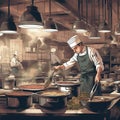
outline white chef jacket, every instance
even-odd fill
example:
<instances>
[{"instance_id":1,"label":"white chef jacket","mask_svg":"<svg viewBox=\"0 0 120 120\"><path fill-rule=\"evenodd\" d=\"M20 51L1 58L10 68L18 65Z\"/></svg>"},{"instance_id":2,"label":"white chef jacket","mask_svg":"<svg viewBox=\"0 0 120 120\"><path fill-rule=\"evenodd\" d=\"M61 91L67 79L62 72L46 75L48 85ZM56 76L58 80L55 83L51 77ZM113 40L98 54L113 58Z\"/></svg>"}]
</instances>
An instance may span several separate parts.
<instances>
[{"instance_id":1,"label":"white chef jacket","mask_svg":"<svg viewBox=\"0 0 120 120\"><path fill-rule=\"evenodd\" d=\"M20 66L20 62L17 60L18 59L14 57L12 58L10 63L11 67L16 67Z\"/></svg>"},{"instance_id":2,"label":"white chef jacket","mask_svg":"<svg viewBox=\"0 0 120 120\"><path fill-rule=\"evenodd\" d=\"M96 49L95 48L87 47L88 49L88 54L89 58L94 64L96 67L96 71L98 67L101 67L103 71L104 69L104 67L102 59L100 55ZM65 69L68 69L72 67L73 65L74 67L74 65L77 61L77 56L79 55L80 56L84 56L85 55L87 51L86 52L86 47L85 45L82 52L78 54L79 53L74 53L73 57L72 58L71 57L69 61L63 64L65 67Z\"/></svg>"},{"instance_id":3,"label":"white chef jacket","mask_svg":"<svg viewBox=\"0 0 120 120\"><path fill-rule=\"evenodd\" d=\"M60 63L61 62L57 55L55 53L51 53L51 64Z\"/></svg>"}]
</instances>

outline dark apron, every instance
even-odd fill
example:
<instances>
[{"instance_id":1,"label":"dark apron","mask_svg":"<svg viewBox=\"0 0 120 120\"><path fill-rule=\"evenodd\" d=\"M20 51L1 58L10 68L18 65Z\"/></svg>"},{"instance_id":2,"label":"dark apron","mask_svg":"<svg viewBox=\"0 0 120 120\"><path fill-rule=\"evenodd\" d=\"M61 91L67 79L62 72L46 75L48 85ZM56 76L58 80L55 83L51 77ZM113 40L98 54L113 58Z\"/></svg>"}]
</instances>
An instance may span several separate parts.
<instances>
[{"instance_id":1,"label":"dark apron","mask_svg":"<svg viewBox=\"0 0 120 120\"><path fill-rule=\"evenodd\" d=\"M19 68L17 67L11 67L12 71L11 71L13 75L17 76L19 72Z\"/></svg>"},{"instance_id":2,"label":"dark apron","mask_svg":"<svg viewBox=\"0 0 120 120\"><path fill-rule=\"evenodd\" d=\"M85 55L84 56L80 56L78 55L77 57L78 63L80 67L81 72L80 83L81 83L80 88L80 93L85 93L89 94L95 82L96 70L96 68L93 62L91 61L90 60L88 54L88 49L86 46L86 51L87 51ZM101 88L99 84L97 91L96 90L96 95L101 95Z\"/></svg>"}]
</instances>

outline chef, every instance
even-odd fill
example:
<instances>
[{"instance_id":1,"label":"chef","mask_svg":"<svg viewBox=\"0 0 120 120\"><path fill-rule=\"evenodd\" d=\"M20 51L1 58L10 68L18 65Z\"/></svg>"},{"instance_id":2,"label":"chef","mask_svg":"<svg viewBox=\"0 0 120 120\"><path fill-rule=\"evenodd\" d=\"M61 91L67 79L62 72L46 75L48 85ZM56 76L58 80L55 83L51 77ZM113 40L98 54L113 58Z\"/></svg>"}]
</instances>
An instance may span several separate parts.
<instances>
[{"instance_id":1,"label":"chef","mask_svg":"<svg viewBox=\"0 0 120 120\"><path fill-rule=\"evenodd\" d=\"M54 67L56 70L61 69L65 69L65 70L70 68L75 65L76 62L78 62L80 69L80 84L81 82L80 89L80 93L85 93L89 94L95 82L99 83L101 78L101 73L104 69L103 63L102 59L100 55L96 49L91 47L85 46L82 41L79 37L80 36L76 35L72 37L67 41L68 44L74 52L73 58L72 56L69 61L60 65ZM96 92L96 95L101 95L101 90L100 83Z\"/></svg>"},{"instance_id":2,"label":"chef","mask_svg":"<svg viewBox=\"0 0 120 120\"><path fill-rule=\"evenodd\" d=\"M56 48L51 48L51 66L54 66L62 64L61 63L60 59L59 58L56 54Z\"/></svg>"},{"instance_id":3,"label":"chef","mask_svg":"<svg viewBox=\"0 0 120 120\"><path fill-rule=\"evenodd\" d=\"M12 74L16 76L19 75L21 69L22 71L23 67L18 57L17 53L14 53L12 58L10 62L11 70Z\"/></svg>"}]
</instances>

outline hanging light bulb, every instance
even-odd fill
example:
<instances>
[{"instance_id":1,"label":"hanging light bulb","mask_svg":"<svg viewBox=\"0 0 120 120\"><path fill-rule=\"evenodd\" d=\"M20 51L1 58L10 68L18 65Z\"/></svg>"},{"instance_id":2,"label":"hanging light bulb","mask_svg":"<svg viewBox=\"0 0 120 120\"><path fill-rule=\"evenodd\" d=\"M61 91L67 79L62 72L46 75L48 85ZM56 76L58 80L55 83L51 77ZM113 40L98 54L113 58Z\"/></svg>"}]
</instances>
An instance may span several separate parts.
<instances>
[{"instance_id":1,"label":"hanging light bulb","mask_svg":"<svg viewBox=\"0 0 120 120\"><path fill-rule=\"evenodd\" d=\"M100 35L98 31L97 27L95 23L96 22L95 17L96 16L95 11L95 6L94 8L95 4L95 1L96 0L92 1L91 6L91 16L93 17L93 21L92 19L91 22L92 27L89 28L91 28L90 32L89 39L100 39Z\"/></svg>"},{"instance_id":2,"label":"hanging light bulb","mask_svg":"<svg viewBox=\"0 0 120 120\"><path fill-rule=\"evenodd\" d=\"M99 30L98 28L99 32L104 33L106 33L111 32L110 28L107 22L104 20L99 26Z\"/></svg>"},{"instance_id":3,"label":"hanging light bulb","mask_svg":"<svg viewBox=\"0 0 120 120\"><path fill-rule=\"evenodd\" d=\"M115 35L120 35L120 23L116 25L115 31Z\"/></svg>"},{"instance_id":4,"label":"hanging light bulb","mask_svg":"<svg viewBox=\"0 0 120 120\"><path fill-rule=\"evenodd\" d=\"M95 27L93 27L90 33L89 39L100 39L100 35L98 31Z\"/></svg>"},{"instance_id":5,"label":"hanging light bulb","mask_svg":"<svg viewBox=\"0 0 120 120\"><path fill-rule=\"evenodd\" d=\"M8 15L6 20L2 22L1 27L1 32L5 34L13 34L17 33L17 28L14 22L13 18L10 14L10 0L8 0Z\"/></svg>"},{"instance_id":6,"label":"hanging light bulb","mask_svg":"<svg viewBox=\"0 0 120 120\"><path fill-rule=\"evenodd\" d=\"M78 9L79 19L74 22L73 25L73 30L74 30L79 33L83 33L87 32L87 28L86 30L87 26L87 23L81 19L80 12L80 0L78 0Z\"/></svg>"},{"instance_id":7,"label":"hanging light bulb","mask_svg":"<svg viewBox=\"0 0 120 120\"><path fill-rule=\"evenodd\" d=\"M43 28L42 18L41 15L38 10L36 6L34 6L34 0L32 0L32 5L31 6L27 6L27 10L23 13L20 19L20 22L18 26L21 28Z\"/></svg>"},{"instance_id":8,"label":"hanging light bulb","mask_svg":"<svg viewBox=\"0 0 120 120\"><path fill-rule=\"evenodd\" d=\"M106 33L111 32L110 27L107 22L106 19L106 0L102 1L103 6L102 4L103 9L103 13L101 13L105 15L103 15L104 19L103 17L103 21L99 26L98 31L102 33Z\"/></svg>"},{"instance_id":9,"label":"hanging light bulb","mask_svg":"<svg viewBox=\"0 0 120 120\"><path fill-rule=\"evenodd\" d=\"M48 19L44 22L44 31L47 32L54 32L58 31L57 25L53 20L51 16L51 0L49 0L49 15Z\"/></svg>"},{"instance_id":10,"label":"hanging light bulb","mask_svg":"<svg viewBox=\"0 0 120 120\"><path fill-rule=\"evenodd\" d=\"M58 31L56 23L54 22L52 18L47 18L49 19L45 21L44 26L44 31L49 32L53 32Z\"/></svg>"},{"instance_id":11,"label":"hanging light bulb","mask_svg":"<svg viewBox=\"0 0 120 120\"><path fill-rule=\"evenodd\" d=\"M78 20L74 22L73 25L73 30L74 30L79 33L83 33L88 31L86 29L86 25L85 21L81 20Z\"/></svg>"},{"instance_id":12,"label":"hanging light bulb","mask_svg":"<svg viewBox=\"0 0 120 120\"><path fill-rule=\"evenodd\" d=\"M118 41L117 41L115 36L114 35L110 35L110 37L109 37L111 41L110 44L114 44L118 45Z\"/></svg>"},{"instance_id":13,"label":"hanging light bulb","mask_svg":"<svg viewBox=\"0 0 120 120\"><path fill-rule=\"evenodd\" d=\"M4 33L0 32L0 36L4 35L2 34Z\"/></svg>"}]
</instances>

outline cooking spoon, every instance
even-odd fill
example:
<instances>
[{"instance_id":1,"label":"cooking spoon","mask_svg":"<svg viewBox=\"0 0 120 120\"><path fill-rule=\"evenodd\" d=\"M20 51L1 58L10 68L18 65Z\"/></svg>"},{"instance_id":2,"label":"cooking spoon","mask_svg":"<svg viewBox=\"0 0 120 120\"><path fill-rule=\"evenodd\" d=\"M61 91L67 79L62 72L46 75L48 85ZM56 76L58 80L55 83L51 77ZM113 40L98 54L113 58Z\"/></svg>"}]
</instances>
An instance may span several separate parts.
<instances>
[{"instance_id":1,"label":"cooking spoon","mask_svg":"<svg viewBox=\"0 0 120 120\"><path fill-rule=\"evenodd\" d=\"M52 81L53 76L55 72L55 70L52 70L49 75L47 80L45 81L44 88L47 88L50 84Z\"/></svg>"}]
</instances>

